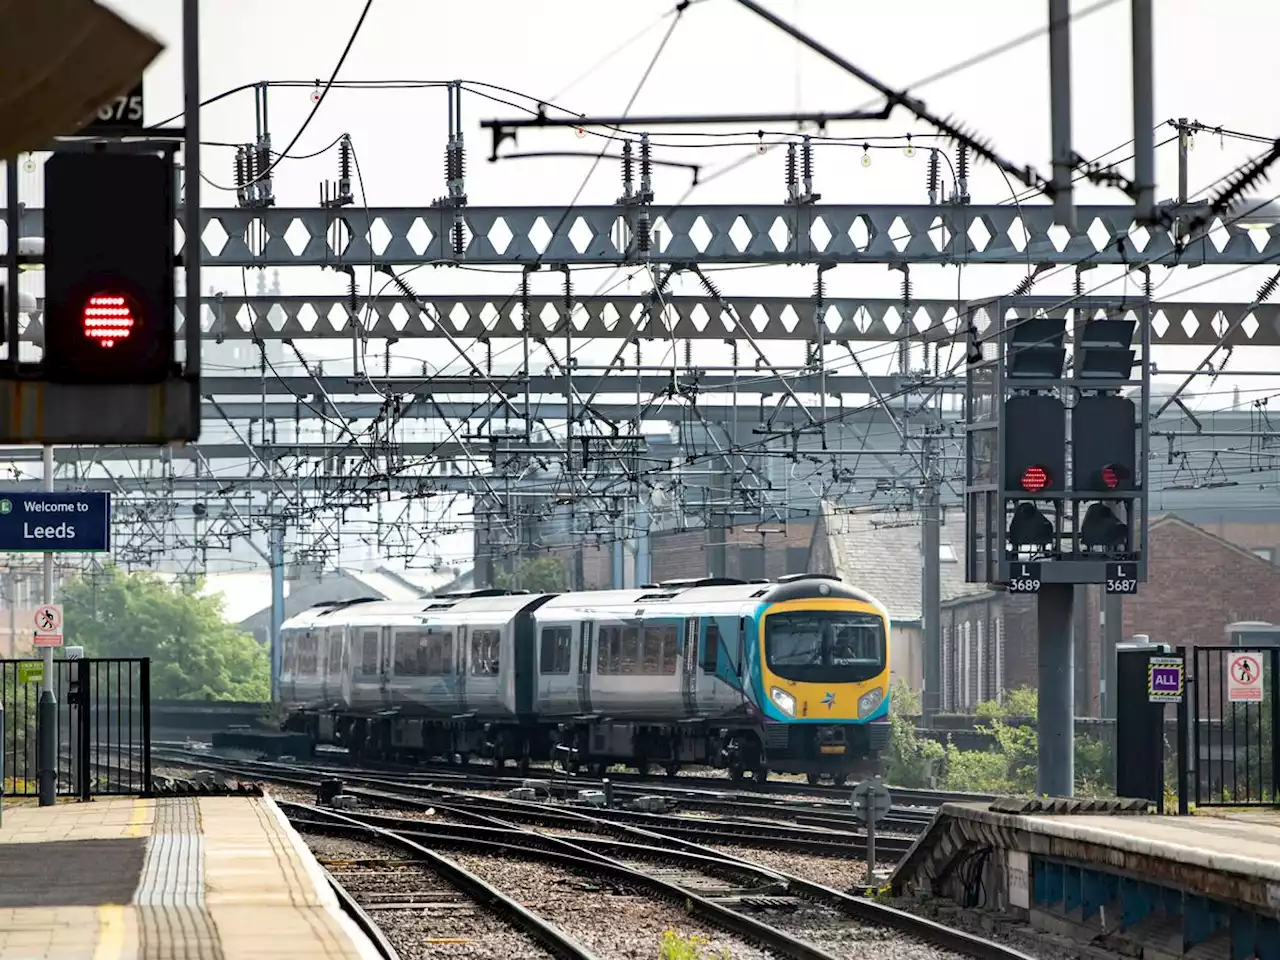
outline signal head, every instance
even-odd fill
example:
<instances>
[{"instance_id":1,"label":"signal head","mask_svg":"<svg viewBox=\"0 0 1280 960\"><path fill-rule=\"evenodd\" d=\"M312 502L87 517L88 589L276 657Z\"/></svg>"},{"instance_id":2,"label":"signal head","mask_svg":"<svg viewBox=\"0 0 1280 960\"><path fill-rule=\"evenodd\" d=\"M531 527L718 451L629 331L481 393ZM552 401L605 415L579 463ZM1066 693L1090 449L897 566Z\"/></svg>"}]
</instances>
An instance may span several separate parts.
<instances>
[{"instance_id":1,"label":"signal head","mask_svg":"<svg viewBox=\"0 0 1280 960\"><path fill-rule=\"evenodd\" d=\"M130 298L116 291L106 291L90 295L85 301L82 311L82 331L85 338L103 348L110 348L130 336L137 322L138 312Z\"/></svg>"},{"instance_id":2,"label":"signal head","mask_svg":"<svg viewBox=\"0 0 1280 960\"><path fill-rule=\"evenodd\" d=\"M1044 467L1037 465L1027 466L1023 472L1019 482L1024 490L1029 493L1039 493L1051 484L1051 478L1048 471Z\"/></svg>"}]
</instances>

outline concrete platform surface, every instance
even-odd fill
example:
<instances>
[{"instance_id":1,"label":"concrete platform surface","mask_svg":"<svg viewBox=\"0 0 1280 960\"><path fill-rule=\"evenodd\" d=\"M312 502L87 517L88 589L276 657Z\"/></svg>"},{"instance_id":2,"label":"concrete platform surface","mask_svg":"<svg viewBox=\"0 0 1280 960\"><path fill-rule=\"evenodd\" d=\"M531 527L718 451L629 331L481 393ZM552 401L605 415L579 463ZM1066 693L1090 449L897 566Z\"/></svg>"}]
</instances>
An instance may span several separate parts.
<instances>
[{"instance_id":1,"label":"concrete platform surface","mask_svg":"<svg viewBox=\"0 0 1280 960\"><path fill-rule=\"evenodd\" d=\"M270 798L223 797L155 799L117 798L43 808L28 806L7 809L0 833L0 960L295 960L372 960L379 955L363 933L343 914L320 866Z\"/></svg>"},{"instance_id":2,"label":"concrete platform surface","mask_svg":"<svg viewBox=\"0 0 1280 960\"><path fill-rule=\"evenodd\" d=\"M1014 827L1061 840L1107 847L1128 855L1171 861L1189 867L1244 876L1280 884L1280 815L1269 811L1219 810L1212 814L1185 817L1146 815L1066 815L1032 814L1015 816L990 812L985 803L954 804L963 810L963 815L1006 827Z\"/></svg>"}]
</instances>

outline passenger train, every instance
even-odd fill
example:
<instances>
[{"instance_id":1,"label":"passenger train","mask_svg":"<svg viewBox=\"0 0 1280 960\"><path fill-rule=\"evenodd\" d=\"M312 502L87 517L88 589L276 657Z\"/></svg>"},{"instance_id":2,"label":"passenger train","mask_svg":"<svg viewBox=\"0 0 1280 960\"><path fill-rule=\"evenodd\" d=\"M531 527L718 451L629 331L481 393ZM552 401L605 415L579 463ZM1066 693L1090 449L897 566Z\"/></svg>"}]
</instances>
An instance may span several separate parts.
<instances>
[{"instance_id":1,"label":"passenger train","mask_svg":"<svg viewBox=\"0 0 1280 960\"><path fill-rule=\"evenodd\" d=\"M286 730L310 733L316 742L347 746L356 756L439 757L465 764L470 756L492 757L498 766L559 758L567 768L601 774L609 765L624 764L646 772L654 764L673 774L683 765L727 767L734 779L764 779L770 770L806 774L812 783L883 772L889 738L889 619L881 602L833 577L802 575L771 582L746 582L724 578L678 581L632 589L554 594L482 590L407 602L356 600L317 605L284 622L279 688Z\"/></svg>"}]
</instances>

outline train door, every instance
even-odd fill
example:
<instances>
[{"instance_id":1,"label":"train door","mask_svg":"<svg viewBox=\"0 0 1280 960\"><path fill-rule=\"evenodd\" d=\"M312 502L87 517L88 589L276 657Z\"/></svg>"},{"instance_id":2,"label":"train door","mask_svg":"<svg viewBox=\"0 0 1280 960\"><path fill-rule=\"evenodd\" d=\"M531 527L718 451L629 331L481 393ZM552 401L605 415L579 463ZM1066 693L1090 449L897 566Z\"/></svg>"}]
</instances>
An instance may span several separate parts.
<instances>
[{"instance_id":1,"label":"train door","mask_svg":"<svg viewBox=\"0 0 1280 960\"><path fill-rule=\"evenodd\" d=\"M467 625L460 625L457 629L457 642L455 646L455 663L454 667L457 708L461 711L465 712L467 708L467 688L469 649L469 631Z\"/></svg>"},{"instance_id":2,"label":"train door","mask_svg":"<svg viewBox=\"0 0 1280 960\"><path fill-rule=\"evenodd\" d=\"M591 688L592 662L595 628L594 622L588 621L581 625L578 648L577 667L577 708L580 714L588 714L592 713Z\"/></svg>"},{"instance_id":3,"label":"train door","mask_svg":"<svg viewBox=\"0 0 1280 960\"><path fill-rule=\"evenodd\" d=\"M341 696L343 704L349 706L352 702L353 647L359 632L354 628L342 630L341 678L340 682Z\"/></svg>"},{"instance_id":4,"label":"train door","mask_svg":"<svg viewBox=\"0 0 1280 960\"><path fill-rule=\"evenodd\" d=\"M700 622L698 618L687 618L683 625L683 646L680 664L683 708L686 716L696 715L698 690Z\"/></svg>"},{"instance_id":5,"label":"train door","mask_svg":"<svg viewBox=\"0 0 1280 960\"><path fill-rule=\"evenodd\" d=\"M513 626L513 634L516 712L518 717L528 717L533 711L538 679L537 674L537 624L530 611L527 609L517 614Z\"/></svg>"},{"instance_id":6,"label":"train door","mask_svg":"<svg viewBox=\"0 0 1280 960\"><path fill-rule=\"evenodd\" d=\"M573 656L575 636L578 624L570 623L543 623L539 625L538 650L538 698L540 706L552 715L567 715L576 711L578 696L573 674L576 665Z\"/></svg>"},{"instance_id":7,"label":"train door","mask_svg":"<svg viewBox=\"0 0 1280 960\"><path fill-rule=\"evenodd\" d=\"M381 699L384 709L390 707L392 700L390 686L393 649L392 631L389 626L380 627L380 656L378 670L378 677Z\"/></svg>"}]
</instances>

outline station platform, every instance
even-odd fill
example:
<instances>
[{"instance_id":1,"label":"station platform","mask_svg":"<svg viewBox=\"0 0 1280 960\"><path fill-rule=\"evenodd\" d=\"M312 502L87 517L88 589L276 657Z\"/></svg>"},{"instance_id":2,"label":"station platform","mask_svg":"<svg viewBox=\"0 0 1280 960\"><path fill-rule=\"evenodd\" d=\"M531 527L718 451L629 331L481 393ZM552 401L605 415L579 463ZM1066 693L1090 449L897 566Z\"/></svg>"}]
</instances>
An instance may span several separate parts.
<instances>
[{"instance_id":1,"label":"station platform","mask_svg":"<svg viewBox=\"0 0 1280 960\"><path fill-rule=\"evenodd\" d=\"M1047 800L946 804L897 867L891 880L895 892L951 899L967 907L979 907L1077 941L1148 958L1177 957L1280 958L1280 810L1215 810L1186 817L1150 815L1142 802Z\"/></svg>"},{"instance_id":2,"label":"station platform","mask_svg":"<svg viewBox=\"0 0 1280 960\"><path fill-rule=\"evenodd\" d=\"M380 956L370 941L343 912L318 863L270 797L167 797L152 799L116 798L44 807L28 805L5 808L0 829L0 960L289 960L307 958L371 960Z\"/></svg>"}]
</instances>

